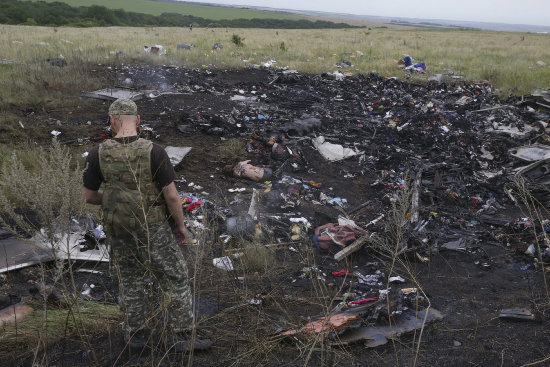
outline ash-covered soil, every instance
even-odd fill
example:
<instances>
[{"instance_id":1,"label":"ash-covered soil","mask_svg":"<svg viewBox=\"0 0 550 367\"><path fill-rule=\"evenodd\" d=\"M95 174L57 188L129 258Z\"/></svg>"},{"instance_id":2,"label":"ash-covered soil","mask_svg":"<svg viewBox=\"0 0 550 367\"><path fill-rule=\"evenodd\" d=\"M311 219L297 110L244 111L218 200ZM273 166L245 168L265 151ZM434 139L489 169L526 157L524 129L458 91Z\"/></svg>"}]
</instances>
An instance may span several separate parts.
<instances>
[{"instance_id":1,"label":"ash-covered soil","mask_svg":"<svg viewBox=\"0 0 550 367\"><path fill-rule=\"evenodd\" d=\"M146 92L137 103L142 119L142 134L165 146L190 146L192 150L176 168L182 196L202 199L202 207L186 214L203 247L198 261L195 247L184 247L197 297L200 326L210 331L214 344L210 351L193 354L194 366L284 365L416 366L518 366L546 359L550 353L548 293L544 272L546 217L543 194L538 219L525 206L512 176L517 168L529 164L511 155L510 150L524 145L547 142L548 111L529 99L498 100L488 83L410 83L374 75L338 78L329 74L310 76L284 71L258 70L231 71L191 70L175 67L126 66L97 69L116 84ZM376 297L380 298L341 333L342 338L351 329L388 323L388 313L395 322L400 312L431 307L443 313L443 319L398 337L379 347L368 348L364 339L342 346L336 333L283 339L278 333L304 325L308 319L326 313L342 301L346 292L348 301ZM77 155L99 142L85 141L105 133L108 101L88 100L69 114L57 115L55 111L12 111L23 116L33 113L35 140L46 145L53 127ZM261 244L283 244L267 254L249 249L250 254L234 260L236 270L227 272L213 267L212 258L223 256L228 247L243 247L238 239L221 246L218 236L227 232L225 219L247 212L254 188L261 193L258 221L262 229ZM333 260L335 251L314 250L311 238L316 227L338 220L339 215L351 219L376 239L342 261ZM100 365L187 365L189 357L154 352L132 357L125 353L120 330L110 327L92 342ZM93 363L80 340L63 340L42 354L47 365L88 365ZM78 273L77 288L90 281L97 285L93 293L96 302L115 302L118 294L115 277L102 265L102 275ZM250 159L252 164L274 171L267 184L224 175L223 166L236 163L238 157ZM32 268L6 274L0 289L4 293L27 297L28 281L40 275ZM359 153L353 157L333 162L326 160L311 143L318 136ZM502 309L525 308L538 315L536 321L510 321L498 317ZM378 282L362 284L356 274L341 278L331 274L342 269L364 275L382 273ZM291 239L292 218L305 218L311 226L300 225L299 239ZM412 302L401 289L415 288L422 297ZM13 359L10 364L30 365L32 359ZM390 277L400 275L405 283L388 283ZM385 299L379 291L392 287ZM386 217L374 224L367 225L382 214ZM195 224L205 217L202 230ZM524 254L534 244L533 255ZM271 148L274 141L283 149Z\"/></svg>"}]
</instances>

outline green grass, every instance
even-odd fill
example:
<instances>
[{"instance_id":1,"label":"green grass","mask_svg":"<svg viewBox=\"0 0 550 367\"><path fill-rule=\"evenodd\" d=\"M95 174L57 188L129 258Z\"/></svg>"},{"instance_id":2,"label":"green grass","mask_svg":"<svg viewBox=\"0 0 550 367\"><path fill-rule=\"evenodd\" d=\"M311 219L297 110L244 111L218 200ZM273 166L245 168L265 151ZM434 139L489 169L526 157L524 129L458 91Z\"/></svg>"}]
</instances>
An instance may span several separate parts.
<instances>
[{"instance_id":1,"label":"green grass","mask_svg":"<svg viewBox=\"0 0 550 367\"><path fill-rule=\"evenodd\" d=\"M263 19L280 19L291 20L304 19L305 17L292 14L288 14L280 12L255 10L249 9L187 4L171 2L139 0L37 0L48 2L60 1L74 7L98 5L111 9L122 9L126 11L148 14L157 16L163 13L174 13L199 17L215 20L226 19L237 19L241 18L248 19L254 18Z\"/></svg>"},{"instance_id":2,"label":"green grass","mask_svg":"<svg viewBox=\"0 0 550 367\"><path fill-rule=\"evenodd\" d=\"M187 28L128 27L89 28L14 26L0 25L0 49L4 50L1 57L16 62L0 66L0 109L15 105L23 107L33 106L38 110L46 106L46 110L61 109L69 111L73 106L86 103L78 100L81 91L108 86L118 82L104 80L94 70L97 64L137 63L227 69L243 69L275 58L278 67L288 67L303 73L320 73L337 70L333 63L349 60L354 66L340 70L350 74L367 73L375 71L384 76L403 78L406 73L398 68L397 63L406 54L426 63L428 68L428 74L412 74L412 80L425 81L431 74L451 72L464 75L467 80L487 80L497 88L501 96L527 94L538 88L550 88L550 34L514 33L470 30L382 29L291 30L281 29L213 29L197 28L190 32ZM143 53L143 45L162 44L168 52L163 57ZM68 65L63 68L55 68L43 61L48 58L55 58L64 56ZM20 134L16 118L10 119L7 134ZM191 50L177 50L176 45L181 42L192 43L196 46ZM238 46L231 41L237 34L244 42ZM224 49L213 51L212 45L219 42L224 45ZM536 66L538 60L545 62L547 66ZM124 55L118 56L117 51L122 51Z\"/></svg>"}]
</instances>

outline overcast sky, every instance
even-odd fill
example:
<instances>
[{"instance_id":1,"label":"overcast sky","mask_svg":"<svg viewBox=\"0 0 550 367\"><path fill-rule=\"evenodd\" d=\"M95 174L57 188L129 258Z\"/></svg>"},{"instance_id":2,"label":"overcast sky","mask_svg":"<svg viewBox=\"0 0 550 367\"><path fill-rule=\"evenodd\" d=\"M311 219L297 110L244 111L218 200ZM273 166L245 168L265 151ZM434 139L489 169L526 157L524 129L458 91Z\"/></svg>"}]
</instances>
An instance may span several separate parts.
<instances>
[{"instance_id":1,"label":"overcast sky","mask_svg":"<svg viewBox=\"0 0 550 367\"><path fill-rule=\"evenodd\" d=\"M550 0L423 0L419 1L411 0L281 0L221 0L213 1L203 0L199 1L193 0L185 0L192 2L214 3L223 4L263 6L267 7L303 10L310 10L367 15L432 19L441 19L490 22L538 25L550 26Z\"/></svg>"}]
</instances>

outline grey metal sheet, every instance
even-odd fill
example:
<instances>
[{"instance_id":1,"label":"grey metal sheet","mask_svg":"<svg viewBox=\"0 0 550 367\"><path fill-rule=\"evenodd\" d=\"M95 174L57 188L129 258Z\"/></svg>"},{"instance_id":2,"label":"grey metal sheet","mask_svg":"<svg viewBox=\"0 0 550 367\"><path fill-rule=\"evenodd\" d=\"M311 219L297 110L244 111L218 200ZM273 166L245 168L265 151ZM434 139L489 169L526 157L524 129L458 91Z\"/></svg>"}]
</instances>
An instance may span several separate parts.
<instances>
[{"instance_id":1,"label":"grey metal sheet","mask_svg":"<svg viewBox=\"0 0 550 367\"><path fill-rule=\"evenodd\" d=\"M119 88L107 88L103 89L89 92L84 92L80 95L83 97L102 99L109 100L114 100L122 98L131 100L135 101L141 99L143 96L143 92L137 91L131 89Z\"/></svg>"},{"instance_id":2,"label":"grey metal sheet","mask_svg":"<svg viewBox=\"0 0 550 367\"><path fill-rule=\"evenodd\" d=\"M180 163L183 159L189 152L192 148L190 147L181 147L167 146L165 149L170 159L171 165L175 166Z\"/></svg>"},{"instance_id":3,"label":"grey metal sheet","mask_svg":"<svg viewBox=\"0 0 550 367\"><path fill-rule=\"evenodd\" d=\"M0 273L2 273L13 270L37 264L41 262L48 262L54 260L55 256L54 251L33 240L27 240L15 238L7 238L9 239L0 240Z\"/></svg>"},{"instance_id":4,"label":"grey metal sheet","mask_svg":"<svg viewBox=\"0 0 550 367\"><path fill-rule=\"evenodd\" d=\"M63 238L53 246L42 242L38 236L31 239L22 239L13 237L8 239L0 240L0 273L6 272L34 265L40 263L52 261L56 259L106 262L109 262L109 251L107 246L103 245L99 245L98 249L92 249L84 251L85 246L80 244L83 240L84 232L77 232Z\"/></svg>"},{"instance_id":5,"label":"grey metal sheet","mask_svg":"<svg viewBox=\"0 0 550 367\"><path fill-rule=\"evenodd\" d=\"M361 340L365 340L370 341L368 346L373 347L384 344L388 340L414 330L422 328L431 322L441 320L444 316L437 310L432 308L428 310L422 310L416 313L412 310L405 311L400 315L396 317L396 321L391 325L361 327L357 328L351 328L339 335L337 342L344 345Z\"/></svg>"},{"instance_id":6,"label":"grey metal sheet","mask_svg":"<svg viewBox=\"0 0 550 367\"><path fill-rule=\"evenodd\" d=\"M77 232L63 238L55 245L56 249L56 254L59 259L72 260L107 262L109 261L109 251L106 245L99 245L97 249L91 249L84 251L85 245L80 245L84 240L84 232Z\"/></svg>"},{"instance_id":7,"label":"grey metal sheet","mask_svg":"<svg viewBox=\"0 0 550 367\"><path fill-rule=\"evenodd\" d=\"M550 158L550 146L539 144L534 144L532 145L519 147L510 149L510 154L515 157L524 161L533 162L542 160Z\"/></svg>"},{"instance_id":8,"label":"grey metal sheet","mask_svg":"<svg viewBox=\"0 0 550 367\"><path fill-rule=\"evenodd\" d=\"M530 182L539 185L550 185L550 159L544 159L530 164L527 166L523 167L517 171L516 176L524 177L526 179Z\"/></svg>"}]
</instances>

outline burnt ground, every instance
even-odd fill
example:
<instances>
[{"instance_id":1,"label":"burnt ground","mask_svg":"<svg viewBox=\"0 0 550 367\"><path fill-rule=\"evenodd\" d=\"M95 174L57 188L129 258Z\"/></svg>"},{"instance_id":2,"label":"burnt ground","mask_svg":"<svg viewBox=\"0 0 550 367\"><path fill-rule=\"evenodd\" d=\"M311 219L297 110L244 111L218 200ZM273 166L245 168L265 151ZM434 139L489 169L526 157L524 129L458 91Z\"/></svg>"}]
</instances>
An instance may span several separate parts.
<instances>
[{"instance_id":1,"label":"burnt ground","mask_svg":"<svg viewBox=\"0 0 550 367\"><path fill-rule=\"evenodd\" d=\"M514 169L528 164L510 155L509 150L526 144L545 143L549 114L533 101L514 98L501 102L488 83L414 84L375 75L356 76L337 81L331 74L310 76L280 71L262 70L229 71L191 70L174 67L128 66L98 69L115 85L130 77L132 88L149 91L137 103L145 128L140 133L165 146L190 146L194 148L176 168L182 196L195 196L207 201L200 209L186 215L190 224L200 215L208 217L205 231L195 228L197 237L204 239L200 268L194 269L197 248L185 248L197 291L200 325L212 333L213 349L193 355L193 365L255 365L494 366L516 366L544 360L550 355L549 296L544 277L546 215L530 217L512 177ZM391 289L387 300L380 298L349 328L387 323L389 313L430 306L442 312L445 317L414 333L407 333L375 348L368 348L363 340L341 346L333 333L319 338L284 338L276 336L280 331L296 328L337 305L346 291L354 300L376 296L389 285ZM262 192L259 221L263 231L262 243L290 243L290 218L305 217L312 227L301 227L301 240L269 252L249 250L251 254L234 260L236 270L228 272L214 268L210 259L224 254L217 237L225 232L224 219L247 211L254 187ZM108 102L86 99L69 114L53 111L15 110L15 114L35 118L35 140L46 145L52 127L62 132L60 138L79 154L89 149L94 142L73 142L78 138L92 138L104 133ZM367 228L376 240L343 261L335 261L332 253L312 248L313 229L345 215L363 227L383 213L387 217ZM188 356L149 354L133 357L124 352L119 328L111 326L97 332L93 343L98 365L186 365ZM48 348L46 365L93 365L79 340L66 339ZM224 175L221 168L246 157L254 164L274 170L270 185ZM102 264L103 275L77 274L77 288L86 282L97 284L93 294L97 302L116 302L116 280ZM360 155L332 163L324 159L313 146L310 138L321 135L328 141L364 152ZM29 280L40 276L34 267L9 274L2 281L1 292L27 296ZM498 317L501 309L525 307L537 315L537 321L510 321ZM380 283L366 286L355 277L338 278L330 273L343 269L365 275L381 271ZM410 223L410 191L419 176L418 222ZM398 290L415 286L424 297L416 304ZM267 142L271 136L287 150L273 153ZM33 359L11 358L12 365L30 365ZM399 275L406 279L404 284L387 283L389 277ZM346 199L342 206L327 203L324 197ZM533 257L524 253L532 243L539 246ZM320 124L296 123L309 117L320 119ZM242 241L229 241L232 247L242 247ZM227 191L236 188L246 188L241 194ZM250 299L259 299L259 306L248 303ZM406 207L398 216L399 205ZM317 188L307 181L322 184Z\"/></svg>"}]
</instances>

